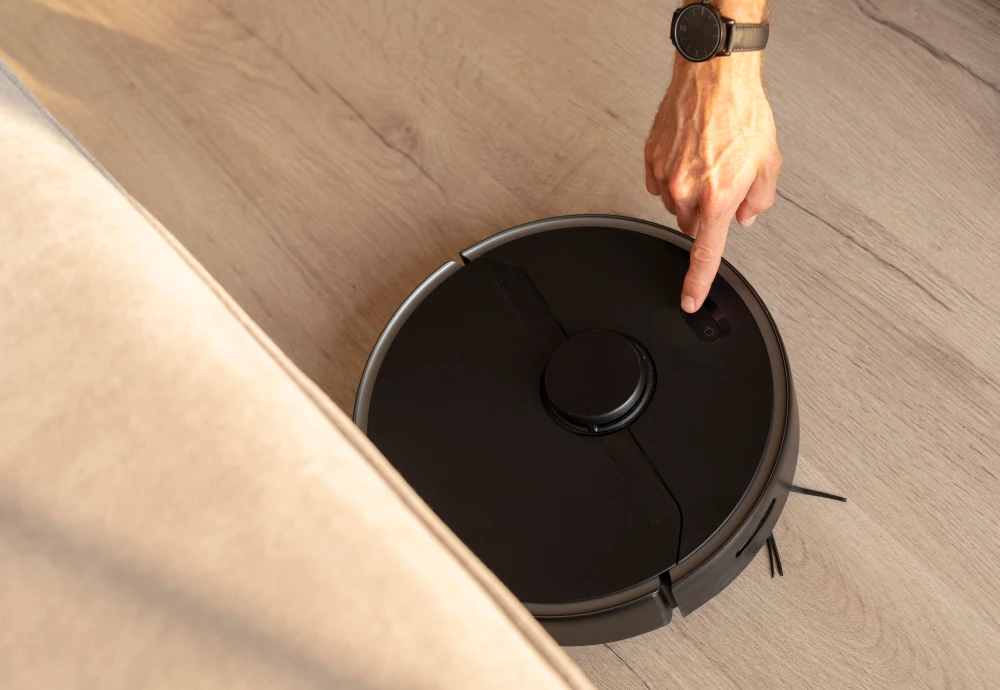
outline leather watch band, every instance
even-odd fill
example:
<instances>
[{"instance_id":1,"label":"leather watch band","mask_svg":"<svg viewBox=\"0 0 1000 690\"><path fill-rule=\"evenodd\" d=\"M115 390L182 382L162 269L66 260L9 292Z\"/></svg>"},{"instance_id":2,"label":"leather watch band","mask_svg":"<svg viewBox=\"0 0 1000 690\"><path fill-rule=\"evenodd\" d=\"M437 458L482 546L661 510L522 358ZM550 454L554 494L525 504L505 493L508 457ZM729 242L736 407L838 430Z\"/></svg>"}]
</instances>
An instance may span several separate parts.
<instances>
[{"instance_id":1,"label":"leather watch band","mask_svg":"<svg viewBox=\"0 0 1000 690\"><path fill-rule=\"evenodd\" d=\"M731 29L732 35L730 51L734 52L763 50L767 44L769 33L769 24L734 24Z\"/></svg>"}]
</instances>

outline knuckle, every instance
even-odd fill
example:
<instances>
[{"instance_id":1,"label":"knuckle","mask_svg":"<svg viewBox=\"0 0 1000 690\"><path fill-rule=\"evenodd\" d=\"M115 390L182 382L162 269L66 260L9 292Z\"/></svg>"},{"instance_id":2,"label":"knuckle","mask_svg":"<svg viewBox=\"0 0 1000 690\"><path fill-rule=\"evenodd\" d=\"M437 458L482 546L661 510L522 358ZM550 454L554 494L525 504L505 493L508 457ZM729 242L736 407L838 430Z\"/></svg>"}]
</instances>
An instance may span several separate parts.
<instances>
[{"instance_id":1,"label":"knuckle","mask_svg":"<svg viewBox=\"0 0 1000 690\"><path fill-rule=\"evenodd\" d=\"M716 259L715 252L709 247L702 245L695 245L691 251L691 265L700 269L706 269L712 267Z\"/></svg>"},{"instance_id":2,"label":"knuckle","mask_svg":"<svg viewBox=\"0 0 1000 690\"><path fill-rule=\"evenodd\" d=\"M699 201L703 212L709 215L713 215L715 211L722 205L730 194L730 188L718 180L713 178L709 178L702 187Z\"/></svg>"},{"instance_id":3,"label":"knuckle","mask_svg":"<svg viewBox=\"0 0 1000 690\"><path fill-rule=\"evenodd\" d=\"M675 174L670 176L668 180L666 180L667 188L671 196L675 199L684 200L689 199L692 195L693 188L689 179L680 175Z\"/></svg>"}]
</instances>

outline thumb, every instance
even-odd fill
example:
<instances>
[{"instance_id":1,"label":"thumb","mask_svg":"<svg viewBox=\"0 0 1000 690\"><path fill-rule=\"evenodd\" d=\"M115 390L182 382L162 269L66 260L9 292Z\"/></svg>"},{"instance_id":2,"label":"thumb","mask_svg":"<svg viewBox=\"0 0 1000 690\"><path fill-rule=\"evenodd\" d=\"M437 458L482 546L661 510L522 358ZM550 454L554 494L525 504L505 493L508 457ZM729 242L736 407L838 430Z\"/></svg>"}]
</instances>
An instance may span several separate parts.
<instances>
[{"instance_id":1,"label":"thumb","mask_svg":"<svg viewBox=\"0 0 1000 690\"><path fill-rule=\"evenodd\" d=\"M744 227L749 227L754 221L757 215L771 208L773 204L776 191L777 171L772 165L765 165L760 168L754 181L748 190L745 198L736 210L736 220Z\"/></svg>"}]
</instances>

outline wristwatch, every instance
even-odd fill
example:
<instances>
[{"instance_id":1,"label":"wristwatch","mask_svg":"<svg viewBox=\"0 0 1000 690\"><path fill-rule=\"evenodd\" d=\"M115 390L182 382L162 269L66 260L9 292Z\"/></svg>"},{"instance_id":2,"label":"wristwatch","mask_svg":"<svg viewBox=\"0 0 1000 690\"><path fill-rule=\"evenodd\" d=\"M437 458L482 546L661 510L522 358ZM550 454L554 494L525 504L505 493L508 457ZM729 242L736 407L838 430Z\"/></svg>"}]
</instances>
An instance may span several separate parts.
<instances>
[{"instance_id":1,"label":"wristwatch","mask_svg":"<svg viewBox=\"0 0 1000 690\"><path fill-rule=\"evenodd\" d=\"M723 17L720 12L706 1L679 7L673 15L670 32L671 40L680 55L692 62L702 62L718 56L728 56L733 52L756 51L763 50L768 42L769 24L738 24L732 19Z\"/></svg>"}]
</instances>

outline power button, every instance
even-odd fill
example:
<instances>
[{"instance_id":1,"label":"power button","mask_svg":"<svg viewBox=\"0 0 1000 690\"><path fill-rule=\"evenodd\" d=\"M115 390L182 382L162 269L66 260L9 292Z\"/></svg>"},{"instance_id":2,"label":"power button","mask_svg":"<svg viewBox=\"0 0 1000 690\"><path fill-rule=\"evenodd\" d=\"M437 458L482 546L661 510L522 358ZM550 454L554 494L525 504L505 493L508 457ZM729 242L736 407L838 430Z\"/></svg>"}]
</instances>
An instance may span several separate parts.
<instances>
[{"instance_id":1,"label":"power button","mask_svg":"<svg viewBox=\"0 0 1000 690\"><path fill-rule=\"evenodd\" d=\"M713 342L728 333L728 322L714 303L707 299L704 305L694 313L681 312L683 317L698 339L704 342Z\"/></svg>"}]
</instances>

